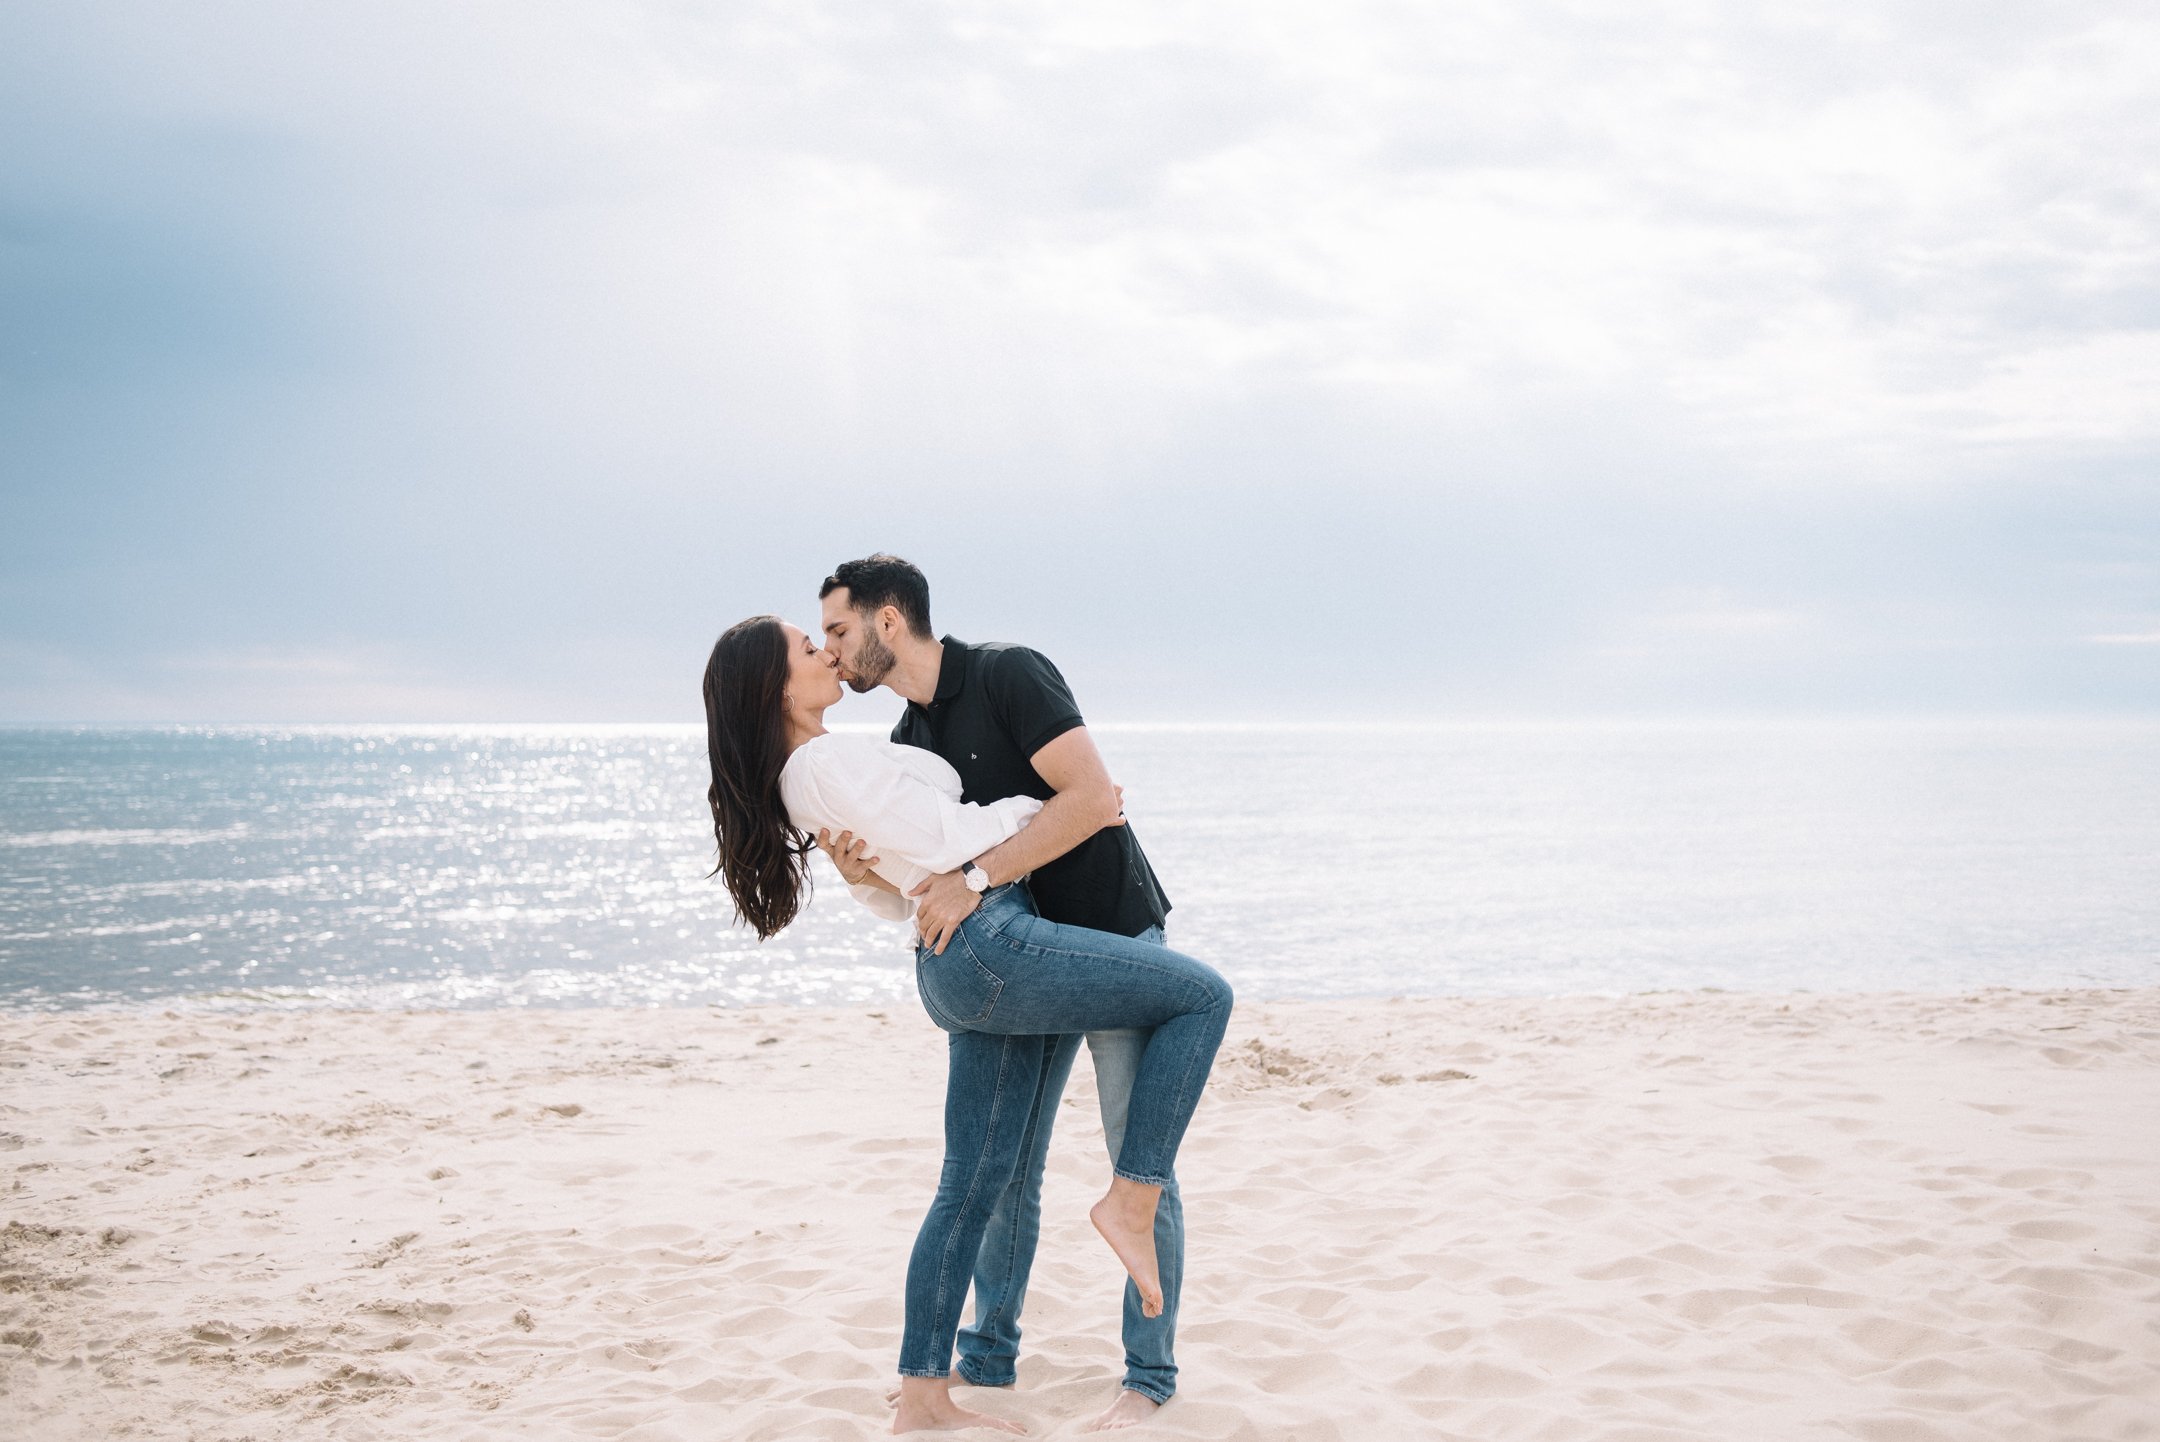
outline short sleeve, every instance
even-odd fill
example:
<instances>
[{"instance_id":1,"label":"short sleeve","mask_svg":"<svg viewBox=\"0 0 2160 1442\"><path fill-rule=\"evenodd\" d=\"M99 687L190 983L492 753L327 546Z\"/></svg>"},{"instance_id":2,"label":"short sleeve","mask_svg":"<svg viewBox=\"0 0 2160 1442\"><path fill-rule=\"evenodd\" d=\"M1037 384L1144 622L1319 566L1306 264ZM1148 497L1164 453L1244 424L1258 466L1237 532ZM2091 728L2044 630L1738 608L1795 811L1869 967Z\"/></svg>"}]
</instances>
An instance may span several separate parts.
<instances>
[{"instance_id":1,"label":"short sleeve","mask_svg":"<svg viewBox=\"0 0 2160 1442\"><path fill-rule=\"evenodd\" d=\"M985 660L994 657L994 663L985 668L984 689L996 719L1029 758L1057 737L1085 724L1071 691L1055 664L1040 653L1022 646L981 653Z\"/></svg>"}]
</instances>

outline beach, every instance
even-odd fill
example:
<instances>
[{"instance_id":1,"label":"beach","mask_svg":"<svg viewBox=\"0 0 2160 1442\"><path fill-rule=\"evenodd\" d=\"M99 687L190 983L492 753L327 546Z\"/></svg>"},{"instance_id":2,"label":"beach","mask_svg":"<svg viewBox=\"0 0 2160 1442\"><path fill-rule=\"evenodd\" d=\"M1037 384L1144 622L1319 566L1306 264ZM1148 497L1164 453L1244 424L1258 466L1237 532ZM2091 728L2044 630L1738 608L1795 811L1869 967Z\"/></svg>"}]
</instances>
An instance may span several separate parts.
<instances>
[{"instance_id":1,"label":"beach","mask_svg":"<svg viewBox=\"0 0 2160 1442\"><path fill-rule=\"evenodd\" d=\"M1178 1397L1138 1435L1206 1439L1991 1439L2160 1438L2160 989L1990 990L1951 995L1676 992L1609 998L1241 1002L1180 1163L1189 1235ZM907 1250L938 1173L944 1040L912 1003L875 1007L0 1013L0 1435L28 1442L82 1438L861 1438L884 1429ZM1084 1218L1106 1172L1085 1055L1059 1117L1017 1392L960 1395L1045 1437L1075 1435L1116 1391L1121 1273Z\"/></svg>"}]
</instances>

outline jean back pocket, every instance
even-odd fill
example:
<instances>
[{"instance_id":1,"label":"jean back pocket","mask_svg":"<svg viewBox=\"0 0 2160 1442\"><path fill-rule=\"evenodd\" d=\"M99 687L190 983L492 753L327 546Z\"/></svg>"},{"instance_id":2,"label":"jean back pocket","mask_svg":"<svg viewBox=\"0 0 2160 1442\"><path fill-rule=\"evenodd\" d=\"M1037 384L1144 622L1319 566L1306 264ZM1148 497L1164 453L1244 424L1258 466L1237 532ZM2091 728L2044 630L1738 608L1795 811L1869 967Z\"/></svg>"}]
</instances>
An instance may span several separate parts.
<instances>
[{"instance_id":1,"label":"jean back pocket","mask_svg":"<svg viewBox=\"0 0 2160 1442\"><path fill-rule=\"evenodd\" d=\"M927 1010L942 1024L951 1023L946 1029L967 1029L989 1020L1005 981L976 958L960 933L955 932L941 957L922 947L917 952L918 987Z\"/></svg>"}]
</instances>

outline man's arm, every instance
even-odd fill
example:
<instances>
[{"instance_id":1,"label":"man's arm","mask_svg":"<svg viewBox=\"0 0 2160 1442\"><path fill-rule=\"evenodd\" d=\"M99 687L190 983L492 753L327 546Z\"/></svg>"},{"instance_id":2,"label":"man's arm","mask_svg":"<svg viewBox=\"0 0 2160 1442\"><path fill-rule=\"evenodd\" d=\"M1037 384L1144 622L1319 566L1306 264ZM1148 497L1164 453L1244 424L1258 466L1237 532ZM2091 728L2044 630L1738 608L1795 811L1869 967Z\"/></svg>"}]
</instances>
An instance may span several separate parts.
<instances>
[{"instance_id":1,"label":"man's arm","mask_svg":"<svg viewBox=\"0 0 2160 1442\"><path fill-rule=\"evenodd\" d=\"M1084 725L1060 733L1031 756L1031 766L1056 792L1017 834L976 858L976 864L988 873L989 886L1003 885L1059 858L1106 826L1122 824L1120 795ZM940 955L954 930L980 903L957 870L929 878L910 893L918 899L916 923L920 937Z\"/></svg>"},{"instance_id":2,"label":"man's arm","mask_svg":"<svg viewBox=\"0 0 2160 1442\"><path fill-rule=\"evenodd\" d=\"M1030 757L1032 767L1056 793L1020 831L975 860L988 874L991 887L1005 884L1059 858L1106 826L1118 823L1120 810L1119 794L1085 726L1065 731Z\"/></svg>"}]
</instances>

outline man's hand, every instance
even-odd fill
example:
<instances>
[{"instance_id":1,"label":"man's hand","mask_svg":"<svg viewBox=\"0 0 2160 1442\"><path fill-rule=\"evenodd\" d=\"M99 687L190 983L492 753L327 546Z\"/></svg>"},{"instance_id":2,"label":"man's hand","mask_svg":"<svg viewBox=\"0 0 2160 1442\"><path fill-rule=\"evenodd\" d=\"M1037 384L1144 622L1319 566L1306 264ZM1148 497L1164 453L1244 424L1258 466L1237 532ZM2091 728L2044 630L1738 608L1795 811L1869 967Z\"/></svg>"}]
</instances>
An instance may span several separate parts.
<instances>
[{"instance_id":1,"label":"man's hand","mask_svg":"<svg viewBox=\"0 0 2160 1442\"><path fill-rule=\"evenodd\" d=\"M931 946L935 954L941 956L953 932L980 904L980 895L968 887L962 873L955 871L929 877L909 893L919 903L915 918L919 936L923 944Z\"/></svg>"},{"instance_id":2,"label":"man's hand","mask_svg":"<svg viewBox=\"0 0 2160 1442\"><path fill-rule=\"evenodd\" d=\"M878 856L864 856L868 849L867 840L855 840L851 831L844 831L836 838L831 836L828 829L821 828L817 837L817 845L829 858L849 885L863 884L870 876L872 867L882 859Z\"/></svg>"}]
</instances>

